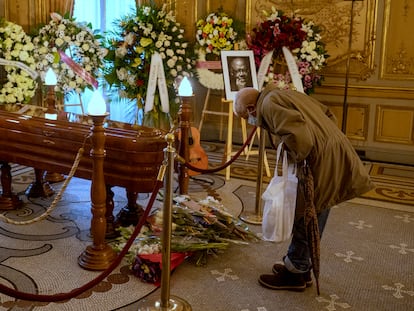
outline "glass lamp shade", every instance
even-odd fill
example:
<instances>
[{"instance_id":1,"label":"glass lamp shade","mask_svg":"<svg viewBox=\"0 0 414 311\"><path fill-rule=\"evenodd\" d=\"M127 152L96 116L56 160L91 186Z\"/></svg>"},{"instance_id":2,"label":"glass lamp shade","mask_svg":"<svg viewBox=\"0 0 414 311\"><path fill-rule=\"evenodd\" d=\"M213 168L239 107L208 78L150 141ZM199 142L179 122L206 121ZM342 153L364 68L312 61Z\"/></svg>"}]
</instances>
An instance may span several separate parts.
<instances>
[{"instance_id":1,"label":"glass lamp shade","mask_svg":"<svg viewBox=\"0 0 414 311\"><path fill-rule=\"evenodd\" d=\"M45 85L47 85L52 86L57 84L57 78L55 72L50 68L49 68L46 74L45 79Z\"/></svg>"},{"instance_id":2,"label":"glass lamp shade","mask_svg":"<svg viewBox=\"0 0 414 311\"><path fill-rule=\"evenodd\" d=\"M105 115L106 113L106 103L101 93L97 90L95 90L91 99L89 102L88 107L88 114L91 115Z\"/></svg>"},{"instance_id":3,"label":"glass lamp shade","mask_svg":"<svg viewBox=\"0 0 414 311\"><path fill-rule=\"evenodd\" d=\"M193 92L191 84L188 78L186 77L184 77L180 84L178 91L180 97L181 96L192 96L193 94Z\"/></svg>"}]
</instances>

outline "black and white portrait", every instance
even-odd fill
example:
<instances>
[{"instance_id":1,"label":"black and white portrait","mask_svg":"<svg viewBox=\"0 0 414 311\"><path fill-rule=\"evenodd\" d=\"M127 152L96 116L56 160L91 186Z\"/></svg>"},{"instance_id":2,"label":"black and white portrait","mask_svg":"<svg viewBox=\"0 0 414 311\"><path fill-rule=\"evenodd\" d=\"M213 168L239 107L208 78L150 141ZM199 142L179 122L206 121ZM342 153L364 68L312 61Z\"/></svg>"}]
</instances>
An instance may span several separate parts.
<instances>
[{"instance_id":1,"label":"black and white portrait","mask_svg":"<svg viewBox=\"0 0 414 311\"><path fill-rule=\"evenodd\" d=\"M253 83L251 73L249 59L247 56L236 56L234 57L228 57L228 68L230 79L230 87L231 91L238 91L245 87L253 87Z\"/></svg>"},{"instance_id":2,"label":"black and white portrait","mask_svg":"<svg viewBox=\"0 0 414 311\"><path fill-rule=\"evenodd\" d=\"M257 88L257 79L253 53L252 51L242 51L238 50L236 51L221 51L221 57L226 95L227 100L233 100L236 93L241 89L245 87L252 87Z\"/></svg>"}]
</instances>

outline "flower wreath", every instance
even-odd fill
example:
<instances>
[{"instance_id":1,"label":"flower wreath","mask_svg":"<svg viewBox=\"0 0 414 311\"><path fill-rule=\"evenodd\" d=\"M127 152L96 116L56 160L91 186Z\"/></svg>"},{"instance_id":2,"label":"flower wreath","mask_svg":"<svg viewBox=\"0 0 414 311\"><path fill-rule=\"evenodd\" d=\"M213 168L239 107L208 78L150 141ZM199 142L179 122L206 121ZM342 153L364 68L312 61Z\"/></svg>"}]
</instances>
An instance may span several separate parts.
<instances>
[{"instance_id":1,"label":"flower wreath","mask_svg":"<svg viewBox=\"0 0 414 311\"><path fill-rule=\"evenodd\" d=\"M283 12L272 7L271 13L264 11L264 15L265 19L252 31L252 35L248 43L248 47L254 52L256 66L259 68L261 60L268 52L273 50L273 59L274 63L270 67L265 79L265 84L270 83L274 83L281 89L286 89L291 87L292 80L287 69L282 67L282 72L277 63L284 63L283 58L282 46L288 47L292 53L297 63L305 92L309 94L314 92L315 85L321 85L323 78L318 72L325 66L328 55L325 49L325 45L321 40L320 29L311 21L306 21L302 18L297 16L287 16Z\"/></svg>"},{"instance_id":2,"label":"flower wreath","mask_svg":"<svg viewBox=\"0 0 414 311\"><path fill-rule=\"evenodd\" d=\"M216 89L220 90L224 89L223 74L212 71L202 65L208 61L219 60L221 51L234 49L236 43L242 43L240 39L244 34L243 25L236 20L233 19L220 8L217 12L212 12L205 18L198 20L196 24L196 52L198 55L198 59L197 74L199 82L204 86L210 89Z\"/></svg>"},{"instance_id":3,"label":"flower wreath","mask_svg":"<svg viewBox=\"0 0 414 311\"><path fill-rule=\"evenodd\" d=\"M156 51L162 58L165 74L165 79L170 101L170 115L174 120L179 110L178 83L185 76L192 76L194 63L193 50L188 48L189 44L184 37L184 30L177 21L172 11L168 11L166 4L159 6L151 2L151 4L138 6L133 13L121 18L118 22L115 30L105 43L108 53L106 57L105 78L109 85L115 89L122 98L137 99L137 104L139 109L143 108L145 97L146 99L152 57ZM161 120L160 118L169 117L161 113L161 104L157 93L155 94L154 103L154 109L145 114L144 125L165 128L167 120Z\"/></svg>"},{"instance_id":4,"label":"flower wreath","mask_svg":"<svg viewBox=\"0 0 414 311\"><path fill-rule=\"evenodd\" d=\"M34 96L38 85L28 71L34 71L35 67L35 61L33 57L34 46L30 38L25 32L22 27L11 22L0 19L0 57L2 60L2 64L5 64L4 68L7 76L7 82L1 85L0 94L0 104L9 103L20 103L27 104ZM21 66L17 67L18 62Z\"/></svg>"},{"instance_id":5,"label":"flower wreath","mask_svg":"<svg viewBox=\"0 0 414 311\"><path fill-rule=\"evenodd\" d=\"M86 88L92 88L96 82L95 77L99 76L100 70L103 66L103 59L106 54L106 50L100 45L99 39L102 37L92 30L90 24L79 23L65 15L64 18L56 13L52 13L50 22L40 29L38 35L32 40L36 47L35 57L37 61L37 69L43 78L50 67L54 70L57 76L57 85L55 89L58 94L64 95L74 91L79 94Z\"/></svg>"},{"instance_id":6,"label":"flower wreath","mask_svg":"<svg viewBox=\"0 0 414 311\"><path fill-rule=\"evenodd\" d=\"M206 53L200 52L198 54L198 64L196 69L199 82L204 86L209 89L222 90L224 89L224 85L223 74L219 72L215 72L207 68L204 68L199 64L206 63L206 59L205 54Z\"/></svg>"}]
</instances>

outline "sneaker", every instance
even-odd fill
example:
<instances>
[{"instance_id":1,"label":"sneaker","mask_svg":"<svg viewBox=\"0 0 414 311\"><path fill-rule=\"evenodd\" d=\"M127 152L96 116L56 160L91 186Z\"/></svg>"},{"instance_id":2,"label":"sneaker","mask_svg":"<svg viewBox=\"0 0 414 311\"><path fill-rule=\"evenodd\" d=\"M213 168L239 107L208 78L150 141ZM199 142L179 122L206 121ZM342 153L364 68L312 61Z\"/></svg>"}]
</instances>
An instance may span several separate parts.
<instances>
[{"instance_id":1,"label":"sneaker","mask_svg":"<svg viewBox=\"0 0 414 311\"><path fill-rule=\"evenodd\" d=\"M284 267L276 274L270 274L260 275L259 279L259 283L265 287L276 290L284 290L297 291L301 292L306 289L306 285L303 274L293 273L289 271Z\"/></svg>"},{"instance_id":2,"label":"sneaker","mask_svg":"<svg viewBox=\"0 0 414 311\"><path fill-rule=\"evenodd\" d=\"M311 273L311 271L307 271L307 272L303 274L304 279L306 286L307 287L311 287L313 284ZM278 263L277 263L273 265L272 270L274 274L276 274L280 272L281 270L285 269L285 268L284 264Z\"/></svg>"}]
</instances>

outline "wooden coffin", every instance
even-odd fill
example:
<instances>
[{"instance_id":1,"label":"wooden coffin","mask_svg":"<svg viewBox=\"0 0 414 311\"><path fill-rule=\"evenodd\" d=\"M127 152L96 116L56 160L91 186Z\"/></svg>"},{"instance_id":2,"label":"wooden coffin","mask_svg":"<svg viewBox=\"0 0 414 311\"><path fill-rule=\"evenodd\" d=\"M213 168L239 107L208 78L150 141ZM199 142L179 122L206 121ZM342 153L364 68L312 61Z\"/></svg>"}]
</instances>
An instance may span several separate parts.
<instances>
[{"instance_id":1,"label":"wooden coffin","mask_svg":"<svg viewBox=\"0 0 414 311\"><path fill-rule=\"evenodd\" d=\"M61 112L56 120L48 120L40 116L32 116L4 111L0 111L0 161L5 162L17 163L47 171L65 174L69 173L79 148L85 143L85 151L75 175L80 178L91 179L92 175L92 160L90 156L91 142L89 136L91 132L92 122L88 117L71 113ZM163 150L166 145L165 137L166 133L158 129L132 125L108 120L105 124L105 145L106 155L104 161L104 175L106 184L124 187L129 191L141 193L151 192L155 183L159 168L164 158Z\"/></svg>"}]
</instances>

